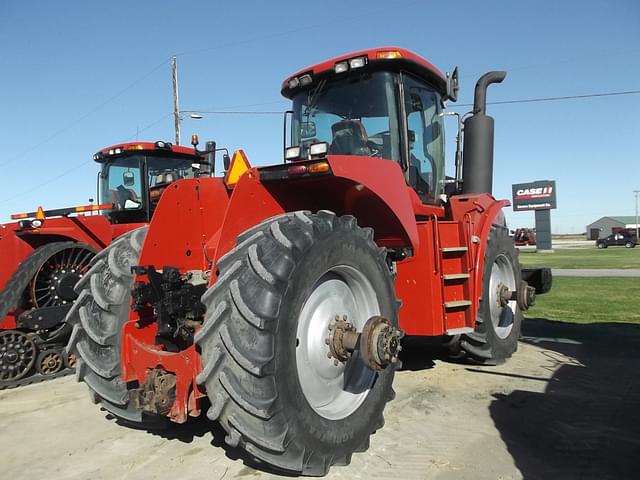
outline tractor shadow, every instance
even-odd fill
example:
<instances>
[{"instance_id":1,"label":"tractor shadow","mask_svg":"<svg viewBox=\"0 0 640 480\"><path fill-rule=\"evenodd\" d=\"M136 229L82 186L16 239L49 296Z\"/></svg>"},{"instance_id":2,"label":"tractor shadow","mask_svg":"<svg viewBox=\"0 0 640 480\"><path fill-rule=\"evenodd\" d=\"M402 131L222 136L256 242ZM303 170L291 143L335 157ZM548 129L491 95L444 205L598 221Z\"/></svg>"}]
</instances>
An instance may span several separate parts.
<instances>
[{"instance_id":1,"label":"tractor shadow","mask_svg":"<svg viewBox=\"0 0 640 480\"><path fill-rule=\"evenodd\" d=\"M400 370L409 371L419 371L433 368L435 364L434 360L439 359L448 359L447 355L442 345L442 340L438 338L435 339L427 337L415 337L407 336L402 339L402 350L399 356L401 364Z\"/></svg>"},{"instance_id":2,"label":"tractor shadow","mask_svg":"<svg viewBox=\"0 0 640 480\"><path fill-rule=\"evenodd\" d=\"M152 428L145 428L120 420L109 413L105 413L105 418L127 428L144 431L151 435L160 437L167 440L190 444L197 438L201 438L211 435L210 445L223 450L227 458L232 461L241 461L248 470L242 474L251 475L253 470L285 477L295 477L299 476L286 471L282 471L253 457L241 448L228 446L225 441L226 433L221 425L217 422L209 420L205 414L208 404L202 410L201 416L197 418L190 418L185 424L174 424L170 422L164 422Z\"/></svg>"},{"instance_id":3,"label":"tractor shadow","mask_svg":"<svg viewBox=\"0 0 640 480\"><path fill-rule=\"evenodd\" d=\"M544 361L540 366L548 368L552 375L543 392L516 390L508 394L495 394L489 408L492 419L524 479L625 479L638 478L637 461L640 453L640 325L609 323L580 325L557 322L541 319L528 319L523 325L523 342L543 348Z\"/></svg>"}]
</instances>

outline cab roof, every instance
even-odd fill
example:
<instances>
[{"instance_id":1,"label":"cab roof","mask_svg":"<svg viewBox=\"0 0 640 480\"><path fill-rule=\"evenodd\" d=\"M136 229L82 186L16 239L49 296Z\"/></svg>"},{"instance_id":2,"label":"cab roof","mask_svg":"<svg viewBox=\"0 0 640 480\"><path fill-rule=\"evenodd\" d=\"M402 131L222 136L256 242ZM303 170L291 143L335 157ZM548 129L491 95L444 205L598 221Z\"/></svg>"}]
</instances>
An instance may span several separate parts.
<instances>
[{"instance_id":1,"label":"cab roof","mask_svg":"<svg viewBox=\"0 0 640 480\"><path fill-rule=\"evenodd\" d=\"M114 151L119 148L124 154L127 151L162 151L194 156L195 152L193 148L189 147L174 145L168 142L159 142L138 141L134 142L130 142L115 144L101 149L96 153L106 155L111 151Z\"/></svg>"},{"instance_id":2,"label":"cab roof","mask_svg":"<svg viewBox=\"0 0 640 480\"><path fill-rule=\"evenodd\" d=\"M444 95L446 91L447 76L427 60L412 51L398 47L388 46L358 51L336 57L300 70L286 78L282 84L281 91L282 95L288 98L293 97L293 92L289 87L289 81L294 78L308 73L313 77L320 77L334 73L335 64L353 58L366 56L368 69L404 70L409 71L430 82Z\"/></svg>"}]
</instances>

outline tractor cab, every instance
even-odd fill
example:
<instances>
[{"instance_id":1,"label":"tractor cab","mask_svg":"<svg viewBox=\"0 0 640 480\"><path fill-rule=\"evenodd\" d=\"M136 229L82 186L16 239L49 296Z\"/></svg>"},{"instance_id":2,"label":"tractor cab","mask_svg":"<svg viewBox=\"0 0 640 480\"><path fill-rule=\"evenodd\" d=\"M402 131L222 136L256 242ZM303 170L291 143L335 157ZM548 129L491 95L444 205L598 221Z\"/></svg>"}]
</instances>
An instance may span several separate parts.
<instances>
[{"instance_id":1,"label":"tractor cab","mask_svg":"<svg viewBox=\"0 0 640 480\"><path fill-rule=\"evenodd\" d=\"M377 157L400 163L407 182L425 203L436 203L443 189L444 171L444 140L443 109L445 100L456 94L449 87L451 81L432 65L409 51L395 48L362 51L305 69L288 78L282 85L282 94L292 100L291 145L284 154L289 161L309 160L322 151L329 155L350 155L356 157Z\"/></svg>"},{"instance_id":2,"label":"tractor cab","mask_svg":"<svg viewBox=\"0 0 640 480\"><path fill-rule=\"evenodd\" d=\"M136 142L105 148L94 155L94 160L102 164L98 179L100 204L112 204L112 209L106 213L112 223L123 223L146 222L150 220L164 190L176 180L196 177L210 174L201 154L193 149L162 142L151 143L147 142Z\"/></svg>"}]
</instances>

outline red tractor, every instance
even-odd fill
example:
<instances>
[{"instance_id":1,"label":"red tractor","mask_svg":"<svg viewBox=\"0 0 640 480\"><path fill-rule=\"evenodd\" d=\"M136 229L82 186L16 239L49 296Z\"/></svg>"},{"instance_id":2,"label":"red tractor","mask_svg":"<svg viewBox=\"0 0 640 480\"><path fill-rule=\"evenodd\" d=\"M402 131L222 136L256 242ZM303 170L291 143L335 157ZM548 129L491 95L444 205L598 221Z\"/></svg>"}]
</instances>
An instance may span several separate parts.
<instances>
[{"instance_id":1,"label":"red tractor","mask_svg":"<svg viewBox=\"0 0 640 480\"><path fill-rule=\"evenodd\" d=\"M78 378L87 384L94 400L119 419L142 426L156 425L160 421L185 422L207 406L207 418L218 421L227 432L226 443L275 468L307 475L324 475L333 464L348 464L353 452L367 450L370 434L382 427L385 404L395 396L392 387L403 335L444 337L476 362L499 363L515 352L522 322L521 312L533 302L534 290L522 281L518 258L501 210L510 203L492 197L493 121L485 112L487 86L504 80L505 72L490 72L477 81L473 114L464 121L464 152L459 152L455 178L444 177L444 105L457 97L457 72L447 76L418 55L401 48L382 48L348 54L304 69L284 80L281 93L292 101L289 145L280 164L250 169L239 176L232 165L225 179L205 178L178 181L164 194L149 225L126 234L94 258L90 272L76 286L81 295L66 319L74 328L67 348L78 356Z\"/></svg>"},{"instance_id":2,"label":"red tractor","mask_svg":"<svg viewBox=\"0 0 640 480\"><path fill-rule=\"evenodd\" d=\"M536 234L535 229L523 228L517 228L514 233L514 241L516 246L536 246Z\"/></svg>"},{"instance_id":3,"label":"red tractor","mask_svg":"<svg viewBox=\"0 0 640 480\"><path fill-rule=\"evenodd\" d=\"M150 220L163 190L178 178L193 178L208 171L208 164L201 152L163 142L134 142L111 146L100 151L93 157L102 167L98 177L100 204L45 211L40 208L35 212L12 215L13 223L0 225L0 389L15 386L65 374L73 367L74 360L63 355L71 328L62 322L77 295L72 287L88 272L91 259L120 235L145 224Z\"/></svg>"}]
</instances>

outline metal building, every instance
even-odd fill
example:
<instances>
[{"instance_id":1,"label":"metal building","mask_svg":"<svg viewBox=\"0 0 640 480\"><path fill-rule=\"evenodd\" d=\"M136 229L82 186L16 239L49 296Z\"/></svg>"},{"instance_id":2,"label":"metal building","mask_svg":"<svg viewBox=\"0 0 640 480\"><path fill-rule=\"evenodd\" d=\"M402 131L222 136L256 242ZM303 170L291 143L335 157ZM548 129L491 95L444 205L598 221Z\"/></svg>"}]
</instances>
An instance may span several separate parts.
<instances>
[{"instance_id":1,"label":"metal building","mask_svg":"<svg viewBox=\"0 0 640 480\"><path fill-rule=\"evenodd\" d=\"M622 228L636 229L636 216L605 216L586 226L586 236L588 240L594 240L605 237L613 233L613 229Z\"/></svg>"}]
</instances>

